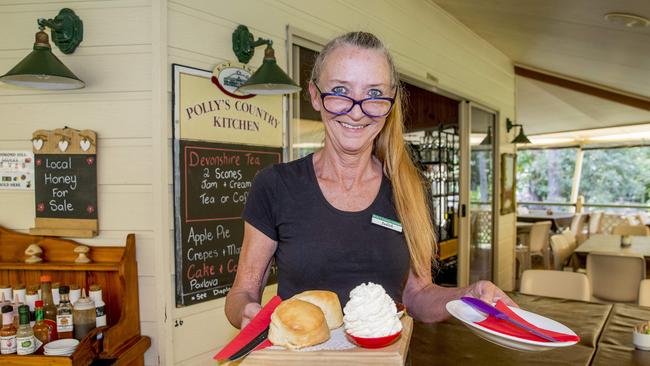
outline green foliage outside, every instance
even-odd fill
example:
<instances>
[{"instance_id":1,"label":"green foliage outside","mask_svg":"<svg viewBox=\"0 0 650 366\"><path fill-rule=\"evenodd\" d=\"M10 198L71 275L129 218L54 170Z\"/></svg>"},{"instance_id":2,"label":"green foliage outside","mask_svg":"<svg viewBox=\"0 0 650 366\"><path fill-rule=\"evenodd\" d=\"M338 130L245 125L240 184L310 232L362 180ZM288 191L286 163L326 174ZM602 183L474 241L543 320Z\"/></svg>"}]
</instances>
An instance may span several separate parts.
<instances>
[{"instance_id":1,"label":"green foliage outside","mask_svg":"<svg viewBox=\"0 0 650 366\"><path fill-rule=\"evenodd\" d=\"M650 170L648 166L650 159L650 147L630 147L626 148L618 148L586 150L584 153L582 173L582 179L580 185L580 194L584 195L586 203L644 204L650 203L649 195L650 191Z\"/></svg>"},{"instance_id":2,"label":"green foliage outside","mask_svg":"<svg viewBox=\"0 0 650 366\"><path fill-rule=\"evenodd\" d=\"M517 156L517 173L516 177L517 191L517 201L570 202L572 182L574 171L577 148L565 148L563 149L523 150L518 151Z\"/></svg>"},{"instance_id":3,"label":"green foliage outside","mask_svg":"<svg viewBox=\"0 0 650 366\"><path fill-rule=\"evenodd\" d=\"M579 188L579 194L585 196L585 203L612 204L650 204L650 169L646 168L650 160L650 147L624 147L622 148L592 149L584 151L581 180ZM577 152L577 148L561 148L563 149L521 150L517 152L517 201L569 202Z\"/></svg>"}]
</instances>

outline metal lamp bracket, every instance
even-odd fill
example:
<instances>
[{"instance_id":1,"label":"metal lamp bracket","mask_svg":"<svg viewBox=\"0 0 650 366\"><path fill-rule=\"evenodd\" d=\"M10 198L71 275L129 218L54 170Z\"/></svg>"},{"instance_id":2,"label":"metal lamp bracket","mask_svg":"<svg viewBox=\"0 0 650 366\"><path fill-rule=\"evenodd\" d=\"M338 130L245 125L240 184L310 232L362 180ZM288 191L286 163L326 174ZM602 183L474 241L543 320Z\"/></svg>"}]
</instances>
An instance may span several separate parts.
<instances>
[{"instance_id":1,"label":"metal lamp bracket","mask_svg":"<svg viewBox=\"0 0 650 366\"><path fill-rule=\"evenodd\" d=\"M510 130L517 126L521 126L521 124L516 124L512 122L508 117L506 120L506 126L507 132L510 132Z\"/></svg>"},{"instance_id":2,"label":"metal lamp bracket","mask_svg":"<svg viewBox=\"0 0 650 366\"><path fill-rule=\"evenodd\" d=\"M255 47L265 44L272 47L272 41L270 40L259 38L255 41L253 36L245 25L239 25L233 33L232 38L233 50L239 61L244 64L248 63L254 54Z\"/></svg>"},{"instance_id":3,"label":"metal lamp bracket","mask_svg":"<svg viewBox=\"0 0 650 366\"><path fill-rule=\"evenodd\" d=\"M79 17L70 8L63 8L54 19L38 19L39 28L42 30L46 27L51 28L51 38L55 45L65 54L72 54L83 39L83 23Z\"/></svg>"}]
</instances>

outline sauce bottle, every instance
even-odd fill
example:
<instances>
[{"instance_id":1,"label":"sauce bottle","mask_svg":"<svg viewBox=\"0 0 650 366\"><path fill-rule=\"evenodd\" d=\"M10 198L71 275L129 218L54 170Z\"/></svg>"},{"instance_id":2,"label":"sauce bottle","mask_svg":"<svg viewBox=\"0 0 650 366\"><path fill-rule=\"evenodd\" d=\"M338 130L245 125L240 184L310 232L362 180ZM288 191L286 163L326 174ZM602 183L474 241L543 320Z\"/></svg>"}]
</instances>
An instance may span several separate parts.
<instances>
[{"instance_id":1,"label":"sauce bottle","mask_svg":"<svg viewBox=\"0 0 650 366\"><path fill-rule=\"evenodd\" d=\"M39 340L42 344L46 344L53 340L53 336L56 331L55 327L49 324L44 321L44 316L43 303L41 300L37 300L35 304L35 323L33 329L34 334L35 338Z\"/></svg>"},{"instance_id":2,"label":"sauce bottle","mask_svg":"<svg viewBox=\"0 0 650 366\"><path fill-rule=\"evenodd\" d=\"M88 332L96 327L96 315L95 304L93 300L86 296L85 289L82 289L82 296L74 305L73 311L74 333L74 338L81 341L88 333Z\"/></svg>"},{"instance_id":3,"label":"sauce bottle","mask_svg":"<svg viewBox=\"0 0 650 366\"><path fill-rule=\"evenodd\" d=\"M12 354L17 352L16 344L16 336L17 330L13 322L13 309L11 305L5 305L1 308L2 316L2 327L0 330L0 354Z\"/></svg>"},{"instance_id":4,"label":"sauce bottle","mask_svg":"<svg viewBox=\"0 0 650 366\"><path fill-rule=\"evenodd\" d=\"M19 308L19 325L16 336L17 354L20 355L28 355L34 353L36 349L35 344L35 339L33 331L30 325L29 316L29 307L26 305L21 305Z\"/></svg>"},{"instance_id":5,"label":"sauce bottle","mask_svg":"<svg viewBox=\"0 0 650 366\"><path fill-rule=\"evenodd\" d=\"M51 277L48 275L42 275L41 278L41 290L43 306L44 316L44 321L52 330L52 336L50 341L57 340L58 336L56 327L57 321L56 317L57 315L57 309L53 302L51 284Z\"/></svg>"},{"instance_id":6,"label":"sauce bottle","mask_svg":"<svg viewBox=\"0 0 650 366\"><path fill-rule=\"evenodd\" d=\"M57 327L57 331L59 339L72 338L73 336L73 309L70 303L69 298L69 286L60 286L59 290L60 296L60 302L57 308L57 314L56 319Z\"/></svg>"},{"instance_id":7,"label":"sauce bottle","mask_svg":"<svg viewBox=\"0 0 650 366\"><path fill-rule=\"evenodd\" d=\"M105 309L105 304L102 298L102 288L98 285L91 285L90 288L89 295L93 300L95 305L96 317L96 327L102 327L107 325L107 317ZM98 339L102 339L102 334L98 334Z\"/></svg>"},{"instance_id":8,"label":"sauce bottle","mask_svg":"<svg viewBox=\"0 0 650 366\"><path fill-rule=\"evenodd\" d=\"M28 286L26 293L26 305L28 305L30 312L30 322L32 322L32 327L35 320L35 304L38 299L39 301L38 291L37 293L37 288L33 286Z\"/></svg>"}]
</instances>

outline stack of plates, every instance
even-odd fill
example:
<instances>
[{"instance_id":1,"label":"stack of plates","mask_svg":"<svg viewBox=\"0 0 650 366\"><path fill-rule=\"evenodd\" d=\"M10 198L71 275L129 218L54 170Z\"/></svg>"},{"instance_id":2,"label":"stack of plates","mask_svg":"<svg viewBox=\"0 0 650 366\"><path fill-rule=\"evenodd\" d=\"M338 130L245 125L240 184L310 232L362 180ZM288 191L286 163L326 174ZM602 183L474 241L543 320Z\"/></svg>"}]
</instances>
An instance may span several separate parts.
<instances>
[{"instance_id":1,"label":"stack of plates","mask_svg":"<svg viewBox=\"0 0 650 366\"><path fill-rule=\"evenodd\" d=\"M79 343L79 341L75 339L62 339L47 343L44 347L44 354L54 356L69 356L73 354Z\"/></svg>"}]
</instances>

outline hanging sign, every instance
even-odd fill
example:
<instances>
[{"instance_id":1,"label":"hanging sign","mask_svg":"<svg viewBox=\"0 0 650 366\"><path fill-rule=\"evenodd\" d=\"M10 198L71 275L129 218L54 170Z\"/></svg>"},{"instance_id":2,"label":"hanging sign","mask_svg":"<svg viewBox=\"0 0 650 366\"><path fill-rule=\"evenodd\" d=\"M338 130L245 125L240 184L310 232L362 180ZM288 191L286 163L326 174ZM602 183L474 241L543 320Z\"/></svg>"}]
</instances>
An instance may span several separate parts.
<instances>
[{"instance_id":1,"label":"hanging sign","mask_svg":"<svg viewBox=\"0 0 650 366\"><path fill-rule=\"evenodd\" d=\"M185 306L225 296L230 289L235 278L242 241L244 224L241 215L255 174L265 167L282 161L283 96L242 95L235 90L250 77L251 69L228 62L219 66L212 72L177 65L173 65L174 92L174 160L176 299L177 306ZM275 267L272 267L271 283L275 281Z\"/></svg>"},{"instance_id":2,"label":"hanging sign","mask_svg":"<svg viewBox=\"0 0 650 366\"><path fill-rule=\"evenodd\" d=\"M0 190L33 190L34 168L33 160L34 154L30 151L0 151Z\"/></svg>"},{"instance_id":3,"label":"hanging sign","mask_svg":"<svg viewBox=\"0 0 650 366\"><path fill-rule=\"evenodd\" d=\"M62 129L48 130L38 130L33 133L32 142L34 155L35 177L35 227L30 229L30 233L36 235L49 235L81 237L92 237L97 235L98 228L97 211L97 141L96 132L89 130L78 130L66 127Z\"/></svg>"}]
</instances>

